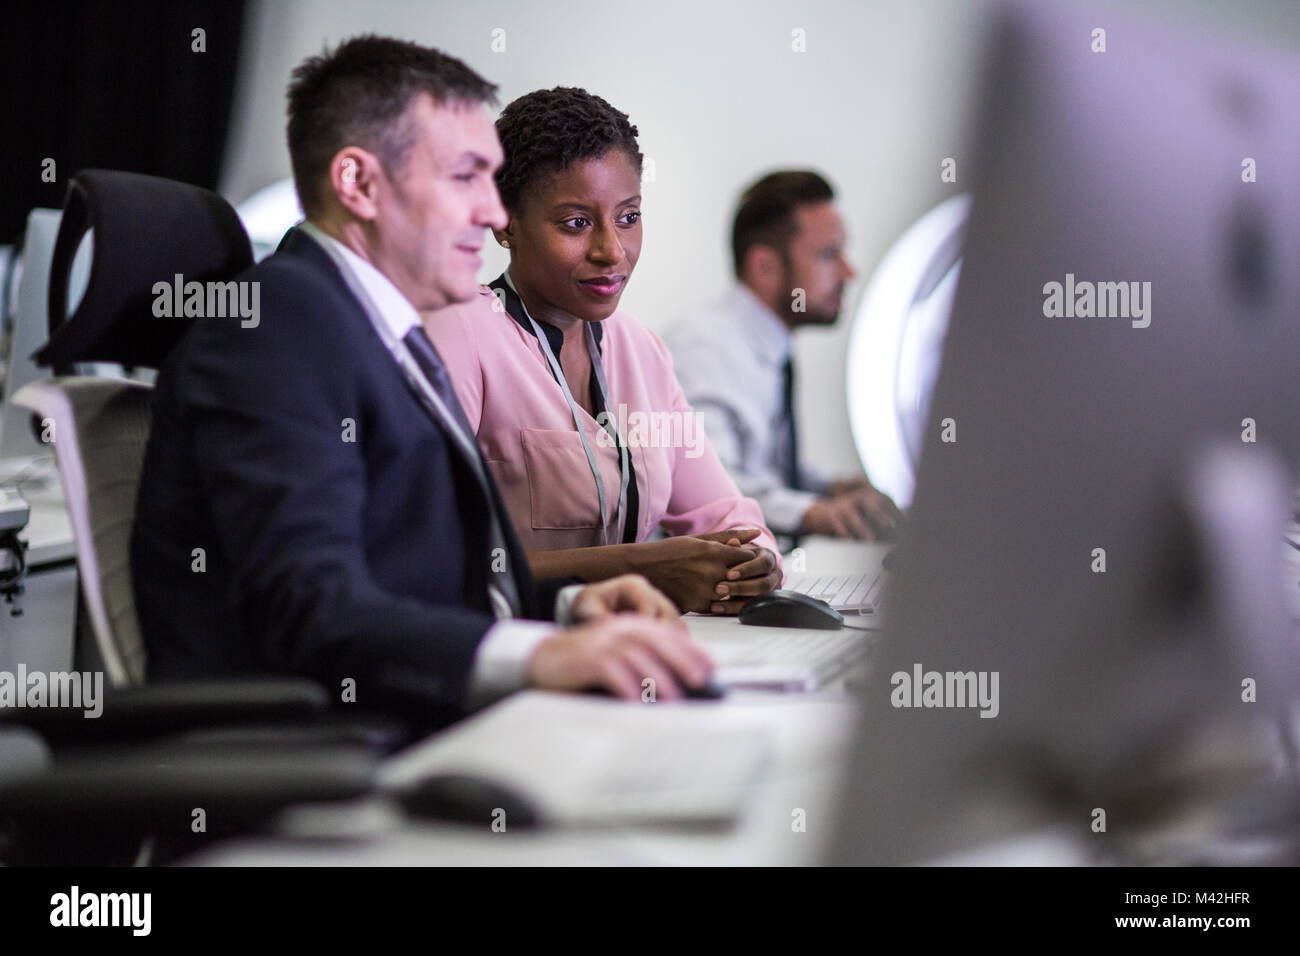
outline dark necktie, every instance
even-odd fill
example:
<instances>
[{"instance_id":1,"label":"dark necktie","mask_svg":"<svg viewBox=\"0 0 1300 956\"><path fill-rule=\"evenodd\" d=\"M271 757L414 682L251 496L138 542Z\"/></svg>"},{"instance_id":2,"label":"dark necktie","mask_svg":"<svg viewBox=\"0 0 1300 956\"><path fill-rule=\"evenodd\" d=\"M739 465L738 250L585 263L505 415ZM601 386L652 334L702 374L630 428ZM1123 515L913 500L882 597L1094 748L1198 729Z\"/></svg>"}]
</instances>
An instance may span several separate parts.
<instances>
[{"instance_id":1,"label":"dark necktie","mask_svg":"<svg viewBox=\"0 0 1300 956\"><path fill-rule=\"evenodd\" d=\"M800 484L797 431L794 404L794 374L792 357L787 357L783 366L783 414L786 437L786 457L783 470L785 487L797 489L801 488Z\"/></svg>"},{"instance_id":2,"label":"dark necktie","mask_svg":"<svg viewBox=\"0 0 1300 956\"><path fill-rule=\"evenodd\" d=\"M458 398L440 355L422 327L416 325L406 334L403 340L418 365L435 392L452 415L463 436L473 442L474 434Z\"/></svg>"},{"instance_id":3,"label":"dark necktie","mask_svg":"<svg viewBox=\"0 0 1300 956\"><path fill-rule=\"evenodd\" d=\"M453 419L449 424L461 432L460 442L453 436L453 444L459 445L468 459L486 499L492 552L500 554L508 553L502 524L504 507L488 474L475 442L475 435L460 403L440 355L422 327L416 325L404 336L403 340L423 375ZM521 615L521 603L517 583L507 561L505 573L496 572L488 577L499 589L516 617Z\"/></svg>"}]
</instances>

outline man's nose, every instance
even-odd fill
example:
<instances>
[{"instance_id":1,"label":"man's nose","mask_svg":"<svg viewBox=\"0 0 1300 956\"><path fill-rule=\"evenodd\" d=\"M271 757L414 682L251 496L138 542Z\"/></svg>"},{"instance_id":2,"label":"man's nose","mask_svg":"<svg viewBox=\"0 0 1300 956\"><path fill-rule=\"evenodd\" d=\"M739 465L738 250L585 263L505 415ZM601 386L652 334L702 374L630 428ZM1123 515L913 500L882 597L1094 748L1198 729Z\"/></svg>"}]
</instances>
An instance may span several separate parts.
<instances>
[{"instance_id":1,"label":"man's nose","mask_svg":"<svg viewBox=\"0 0 1300 956\"><path fill-rule=\"evenodd\" d=\"M497 230L504 230L508 225L509 217L502 203L494 181L486 189L486 194L476 208L476 215L475 224Z\"/></svg>"}]
</instances>

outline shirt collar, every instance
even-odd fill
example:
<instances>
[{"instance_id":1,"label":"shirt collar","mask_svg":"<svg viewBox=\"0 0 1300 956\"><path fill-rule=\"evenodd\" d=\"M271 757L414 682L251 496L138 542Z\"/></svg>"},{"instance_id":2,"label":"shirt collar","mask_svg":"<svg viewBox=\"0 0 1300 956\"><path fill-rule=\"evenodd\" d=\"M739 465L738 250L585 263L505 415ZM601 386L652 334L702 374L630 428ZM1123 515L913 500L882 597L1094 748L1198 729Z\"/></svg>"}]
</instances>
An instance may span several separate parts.
<instances>
[{"instance_id":1,"label":"shirt collar","mask_svg":"<svg viewBox=\"0 0 1300 956\"><path fill-rule=\"evenodd\" d=\"M772 365L783 364L792 354L791 331L768 306L761 302L743 282L737 282L730 297L735 310L746 327L747 339L760 357Z\"/></svg>"},{"instance_id":2,"label":"shirt collar","mask_svg":"<svg viewBox=\"0 0 1300 956\"><path fill-rule=\"evenodd\" d=\"M331 236L309 221L305 221L299 228L310 236L326 250L337 262L341 259L372 300L384 324L400 342L412 328L422 325L420 315L413 305L397 287L381 271L358 255L345 244Z\"/></svg>"},{"instance_id":3,"label":"shirt collar","mask_svg":"<svg viewBox=\"0 0 1300 956\"><path fill-rule=\"evenodd\" d=\"M508 282L504 272L488 285L502 300L507 313L530 336L537 337L525 312L520 298ZM564 338L562 330L555 326L542 320L535 320L544 332L555 356L559 357ZM591 322L590 324L598 350L601 350L603 334L603 322Z\"/></svg>"}]
</instances>

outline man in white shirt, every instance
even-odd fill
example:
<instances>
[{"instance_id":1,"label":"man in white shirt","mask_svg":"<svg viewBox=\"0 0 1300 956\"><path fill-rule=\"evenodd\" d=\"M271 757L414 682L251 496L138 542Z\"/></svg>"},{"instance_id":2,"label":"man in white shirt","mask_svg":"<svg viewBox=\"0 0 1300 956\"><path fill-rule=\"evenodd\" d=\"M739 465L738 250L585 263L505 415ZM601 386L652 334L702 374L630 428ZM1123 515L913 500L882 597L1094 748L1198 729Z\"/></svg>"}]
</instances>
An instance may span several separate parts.
<instances>
[{"instance_id":1,"label":"man in white shirt","mask_svg":"<svg viewBox=\"0 0 1300 956\"><path fill-rule=\"evenodd\" d=\"M732 246L736 284L720 302L679 324L668 337L678 379L719 455L744 495L757 499L772 530L788 535L819 534L867 540L890 536L901 517L898 507L863 475L833 480L800 458L794 406L793 332L801 326L834 324L840 315L845 285L856 274L844 255L845 224L835 207L833 189L822 176L810 171L781 171L763 177L744 192L733 225Z\"/></svg>"}]
</instances>

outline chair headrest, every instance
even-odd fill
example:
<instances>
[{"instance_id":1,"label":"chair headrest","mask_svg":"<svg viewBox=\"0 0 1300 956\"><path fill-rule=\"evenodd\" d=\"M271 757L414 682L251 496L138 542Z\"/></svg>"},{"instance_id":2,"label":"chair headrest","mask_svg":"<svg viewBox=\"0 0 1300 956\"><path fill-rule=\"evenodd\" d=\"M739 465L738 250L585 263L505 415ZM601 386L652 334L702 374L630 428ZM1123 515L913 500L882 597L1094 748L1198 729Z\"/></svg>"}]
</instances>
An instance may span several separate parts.
<instances>
[{"instance_id":1,"label":"chair headrest","mask_svg":"<svg viewBox=\"0 0 1300 956\"><path fill-rule=\"evenodd\" d=\"M153 312L155 283L173 283L178 273L187 282L227 281L254 262L248 237L231 205L215 193L189 184L128 172L90 169L80 171L71 181L51 266L49 300L50 341L33 356L39 365L61 369L77 362L115 362L130 366L159 367L194 319L157 317ZM67 316L68 287L73 260L83 236L93 227L93 252L88 285L74 315Z\"/></svg>"}]
</instances>

